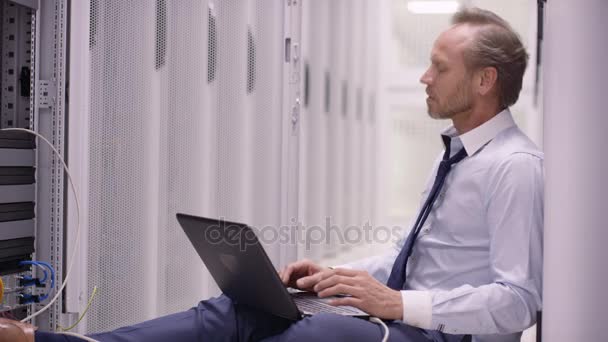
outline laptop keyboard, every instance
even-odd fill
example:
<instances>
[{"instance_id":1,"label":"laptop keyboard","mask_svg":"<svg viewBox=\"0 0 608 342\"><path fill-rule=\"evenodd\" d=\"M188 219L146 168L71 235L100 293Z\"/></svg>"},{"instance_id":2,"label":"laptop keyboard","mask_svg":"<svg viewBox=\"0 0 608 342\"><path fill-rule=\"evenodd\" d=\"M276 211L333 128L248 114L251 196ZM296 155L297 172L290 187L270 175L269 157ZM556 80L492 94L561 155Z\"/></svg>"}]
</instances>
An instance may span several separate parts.
<instances>
[{"instance_id":1,"label":"laptop keyboard","mask_svg":"<svg viewBox=\"0 0 608 342\"><path fill-rule=\"evenodd\" d=\"M321 313L332 313L350 316L369 316L366 313L354 307L348 306L333 306L323 301L329 299L321 299L309 293L294 293L292 296L297 306L302 313L309 315Z\"/></svg>"}]
</instances>

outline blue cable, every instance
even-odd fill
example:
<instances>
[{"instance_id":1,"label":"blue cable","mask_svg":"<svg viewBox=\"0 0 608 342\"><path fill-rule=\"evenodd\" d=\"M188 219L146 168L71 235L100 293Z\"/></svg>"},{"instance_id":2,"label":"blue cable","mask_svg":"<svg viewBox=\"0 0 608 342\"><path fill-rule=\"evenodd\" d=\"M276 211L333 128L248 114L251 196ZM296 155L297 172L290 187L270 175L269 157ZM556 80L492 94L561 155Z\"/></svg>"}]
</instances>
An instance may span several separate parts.
<instances>
[{"instance_id":1,"label":"blue cable","mask_svg":"<svg viewBox=\"0 0 608 342\"><path fill-rule=\"evenodd\" d=\"M44 275L44 278L39 282L43 284L46 280L48 276L46 268L42 267L42 265L35 261L22 261L18 264L23 265L32 265L40 267L43 271ZM25 276L24 279L28 280L32 280L32 278L28 276Z\"/></svg>"},{"instance_id":2,"label":"blue cable","mask_svg":"<svg viewBox=\"0 0 608 342\"><path fill-rule=\"evenodd\" d=\"M49 263L41 261L38 261L38 263L48 268L51 272L51 285L49 290L48 293L40 296L40 300L41 302L47 299L48 298L51 291L54 287L55 283L54 284L55 276L55 271L53 267Z\"/></svg>"},{"instance_id":3,"label":"blue cable","mask_svg":"<svg viewBox=\"0 0 608 342\"><path fill-rule=\"evenodd\" d=\"M51 285L48 293L39 296L39 300L40 302L45 300L48 298L51 291L54 288L55 284L55 271L52 265L46 262L42 261L23 261L19 263L22 265L34 265L42 268L44 273L44 279L40 281L43 285L44 282L47 278L47 273L46 268L48 268L51 272Z\"/></svg>"},{"instance_id":4,"label":"blue cable","mask_svg":"<svg viewBox=\"0 0 608 342\"><path fill-rule=\"evenodd\" d=\"M55 271L52 265L46 262L41 261L37 261L37 263L46 267L51 271L51 285L50 289L53 289L55 285Z\"/></svg>"}]
</instances>

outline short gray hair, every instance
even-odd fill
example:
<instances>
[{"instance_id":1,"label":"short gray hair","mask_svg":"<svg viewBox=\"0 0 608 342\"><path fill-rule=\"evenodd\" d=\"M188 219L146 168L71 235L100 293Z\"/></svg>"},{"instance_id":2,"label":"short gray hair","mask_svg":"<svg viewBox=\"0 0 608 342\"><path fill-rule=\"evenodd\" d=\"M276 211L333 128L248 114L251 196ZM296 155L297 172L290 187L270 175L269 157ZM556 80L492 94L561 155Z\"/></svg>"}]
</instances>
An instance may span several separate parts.
<instances>
[{"instance_id":1,"label":"short gray hair","mask_svg":"<svg viewBox=\"0 0 608 342\"><path fill-rule=\"evenodd\" d=\"M519 36L506 21L491 11L475 8L463 8L452 16L452 25L466 24L477 26L484 26L477 33L473 41L464 51L465 64L469 70L487 67L494 67L497 71L497 80L500 97L499 101L502 108L506 108L512 105L517 101L522 87L523 77L529 57L523 45Z\"/></svg>"}]
</instances>

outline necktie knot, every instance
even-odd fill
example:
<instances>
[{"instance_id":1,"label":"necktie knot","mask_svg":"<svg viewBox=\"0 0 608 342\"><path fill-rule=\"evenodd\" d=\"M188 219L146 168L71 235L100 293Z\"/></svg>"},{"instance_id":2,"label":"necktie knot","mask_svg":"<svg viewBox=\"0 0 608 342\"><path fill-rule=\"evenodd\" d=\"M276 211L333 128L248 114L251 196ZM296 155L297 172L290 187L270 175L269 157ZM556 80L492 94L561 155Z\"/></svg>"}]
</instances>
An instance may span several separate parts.
<instances>
[{"instance_id":1,"label":"necktie knot","mask_svg":"<svg viewBox=\"0 0 608 342\"><path fill-rule=\"evenodd\" d=\"M439 165L438 171L438 175L440 175L444 177L451 167L453 165L459 162L467 156L467 154L464 148L463 148L453 156L449 158L445 159L442 160Z\"/></svg>"}]
</instances>

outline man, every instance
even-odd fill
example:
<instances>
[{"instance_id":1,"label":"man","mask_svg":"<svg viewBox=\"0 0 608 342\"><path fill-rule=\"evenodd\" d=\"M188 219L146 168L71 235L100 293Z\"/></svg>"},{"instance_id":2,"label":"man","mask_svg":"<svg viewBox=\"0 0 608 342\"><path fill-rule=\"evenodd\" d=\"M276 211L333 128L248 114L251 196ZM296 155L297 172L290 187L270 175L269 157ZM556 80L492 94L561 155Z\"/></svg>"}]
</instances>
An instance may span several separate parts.
<instances>
[{"instance_id":1,"label":"man","mask_svg":"<svg viewBox=\"0 0 608 342\"><path fill-rule=\"evenodd\" d=\"M285 285L315 291L322 297L340 294L351 295L334 300L334 305L352 305L386 321L390 331L390 340L415 342L430 341L519 341L521 331L534 324L541 302L543 180L542 153L515 125L508 108L517 101L528 57L518 37L506 22L491 12L478 9L465 9L454 16L452 26L438 37L431 52L431 64L420 80L426 87L428 112L431 118L452 120L453 126L444 131L442 137L446 148L437 161L425 193L419 215L407 239L386 255L355 262L335 269L322 267L306 260L291 264L280 273ZM92 337L102 341L227 340L307 341L311 340L380 341L384 333L379 326L364 320L329 314L316 315L293 323L235 304L225 296L201 302L197 308ZM37 333L38 341L55 340L56 335Z\"/></svg>"},{"instance_id":2,"label":"man","mask_svg":"<svg viewBox=\"0 0 608 342\"><path fill-rule=\"evenodd\" d=\"M0 342L34 342L34 329L31 325L11 320L4 318L0 318Z\"/></svg>"},{"instance_id":3,"label":"man","mask_svg":"<svg viewBox=\"0 0 608 342\"><path fill-rule=\"evenodd\" d=\"M431 65L420 80L426 87L428 112L432 118L452 120L453 126L443 132L447 153L444 158L453 156L463 147L467 156L454 166L445 180L445 190L428 209L426 224L421 223L418 235L412 247L406 267L397 266L404 249L392 251L386 255L352 263L334 270L322 268L306 260L290 265L281 275L288 285L315 290L321 296L347 294L351 296L336 300L334 304L355 306L377 317L401 321L410 326L453 334L473 334L473 341L519 341L522 331L535 323L536 313L541 307L543 205L543 157L536 147L515 125L508 108L517 101L528 57L518 37L506 22L489 11L472 9L459 12L453 18L453 26L438 37L431 52ZM396 270L407 274L397 291L383 284L391 281ZM427 184L425 200L433 188ZM441 155L434 169L436 175L441 159Z\"/></svg>"}]
</instances>

